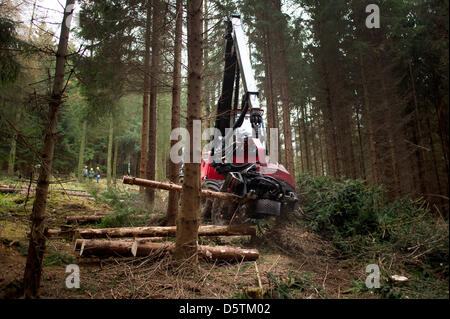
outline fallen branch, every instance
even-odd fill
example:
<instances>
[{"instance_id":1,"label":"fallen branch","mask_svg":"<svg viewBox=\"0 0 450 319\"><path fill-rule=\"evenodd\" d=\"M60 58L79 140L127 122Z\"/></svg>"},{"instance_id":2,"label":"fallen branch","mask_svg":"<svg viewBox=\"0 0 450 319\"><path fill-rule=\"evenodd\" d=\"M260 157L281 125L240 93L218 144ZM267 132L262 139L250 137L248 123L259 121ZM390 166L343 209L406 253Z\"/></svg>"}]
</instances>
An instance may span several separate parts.
<instances>
[{"instance_id":1,"label":"fallen branch","mask_svg":"<svg viewBox=\"0 0 450 319\"><path fill-rule=\"evenodd\" d=\"M1 193L11 193L18 192L21 190L17 189L4 187L1 187L0 190Z\"/></svg>"},{"instance_id":2,"label":"fallen branch","mask_svg":"<svg viewBox=\"0 0 450 319\"><path fill-rule=\"evenodd\" d=\"M182 192L182 186L176 184L159 182L150 180L132 177L128 176L124 176L123 180L123 184L134 185L165 190L172 191ZM238 195L230 193L221 192L217 192L203 189L200 195L203 197L211 197L226 200L241 201L242 199Z\"/></svg>"}]
</instances>

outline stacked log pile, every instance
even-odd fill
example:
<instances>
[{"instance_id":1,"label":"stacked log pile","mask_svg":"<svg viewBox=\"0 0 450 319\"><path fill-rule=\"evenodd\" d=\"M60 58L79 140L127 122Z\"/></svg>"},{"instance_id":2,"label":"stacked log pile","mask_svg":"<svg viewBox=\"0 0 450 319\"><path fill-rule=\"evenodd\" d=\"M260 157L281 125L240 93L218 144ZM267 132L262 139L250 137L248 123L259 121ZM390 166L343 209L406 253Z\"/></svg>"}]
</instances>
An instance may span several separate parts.
<instances>
[{"instance_id":1,"label":"stacked log pile","mask_svg":"<svg viewBox=\"0 0 450 319\"><path fill-rule=\"evenodd\" d=\"M175 246L174 242L163 241L164 238L176 237L176 226L149 226L145 227L130 227L108 228L73 228L57 230L48 230L47 235L51 237L62 236L69 234L82 239L76 239L75 251L79 252L79 257L109 257L113 256L128 257L139 257L152 255L160 253L173 253ZM199 256L207 260L234 261L249 261L258 259L260 253L255 249L243 249L238 247L222 246L212 246L198 245L197 252ZM256 236L256 229L255 225L233 225L227 226L205 225L198 228L198 236ZM123 183L167 190L183 191L180 185L129 177L124 177ZM67 224L79 224L94 223L100 221L106 215L96 215L92 216L73 216L67 217ZM217 198L224 200L239 201L244 200L235 194L202 190L201 196ZM146 217L138 215L134 218Z\"/></svg>"}]
</instances>

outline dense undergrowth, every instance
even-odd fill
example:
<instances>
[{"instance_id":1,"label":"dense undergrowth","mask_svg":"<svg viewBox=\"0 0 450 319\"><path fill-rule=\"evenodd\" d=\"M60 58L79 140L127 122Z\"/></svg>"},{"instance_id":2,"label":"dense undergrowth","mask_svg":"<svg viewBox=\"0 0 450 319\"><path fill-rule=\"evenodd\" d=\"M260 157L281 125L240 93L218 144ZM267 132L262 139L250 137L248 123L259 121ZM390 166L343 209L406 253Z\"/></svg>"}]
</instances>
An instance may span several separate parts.
<instances>
[{"instance_id":1,"label":"dense undergrowth","mask_svg":"<svg viewBox=\"0 0 450 319\"><path fill-rule=\"evenodd\" d=\"M382 278L381 288L374 291L382 297L406 297L410 298L427 297L448 297L449 226L447 221L432 215L424 201L405 197L390 201L386 197L383 187L368 185L362 180L335 180L329 177L313 177L304 173L298 180L297 186L303 220L309 228L331 242L343 254L344 258L350 258L362 264L377 264L381 270ZM390 277L395 274L402 274L410 279L405 283L395 284ZM355 289L359 292L368 292L363 283L355 281Z\"/></svg>"}]
</instances>

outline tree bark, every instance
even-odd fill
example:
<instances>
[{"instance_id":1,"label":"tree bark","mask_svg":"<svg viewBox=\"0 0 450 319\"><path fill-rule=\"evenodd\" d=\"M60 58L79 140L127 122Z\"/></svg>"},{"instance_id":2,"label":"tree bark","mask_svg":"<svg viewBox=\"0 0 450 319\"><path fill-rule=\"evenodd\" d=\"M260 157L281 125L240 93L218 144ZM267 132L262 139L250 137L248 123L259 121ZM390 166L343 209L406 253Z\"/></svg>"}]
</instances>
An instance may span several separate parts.
<instances>
[{"instance_id":1,"label":"tree bark","mask_svg":"<svg viewBox=\"0 0 450 319\"><path fill-rule=\"evenodd\" d=\"M265 98L266 96L267 121L268 119L267 128L267 145L270 145L270 128L278 128L278 122L275 121L275 117L274 113L275 111L273 86L272 69L272 54L270 45L272 37L270 32L271 32L267 26L268 20L265 10L260 10L263 12L257 12L258 15L262 17L264 24L262 28L263 36L263 46L264 72Z\"/></svg>"},{"instance_id":2,"label":"tree bark","mask_svg":"<svg viewBox=\"0 0 450 319\"><path fill-rule=\"evenodd\" d=\"M134 227L102 228L95 228L89 229L85 228L76 230L81 238L89 239L94 238L112 238L135 237L178 237L179 227L177 226L148 226L146 227ZM199 236L223 236L246 235L254 236L256 233L256 227L252 225L238 225L226 226L209 225L205 226L199 226L197 232Z\"/></svg>"},{"instance_id":3,"label":"tree bark","mask_svg":"<svg viewBox=\"0 0 450 319\"><path fill-rule=\"evenodd\" d=\"M203 30L204 38L204 43L203 56L205 69L204 71L209 75L206 77L204 77L203 84L204 88L203 101L204 105L205 115L204 113L205 118L202 122L204 128L206 129L210 127L210 117L211 113L210 108L210 77L211 69L209 69L209 35L208 0L203 0L204 8ZM209 140L205 142L209 144Z\"/></svg>"},{"instance_id":4,"label":"tree bark","mask_svg":"<svg viewBox=\"0 0 450 319\"><path fill-rule=\"evenodd\" d=\"M70 216L66 217L66 223L69 224L86 224L93 223L101 221L104 217L108 215L109 214L103 214L101 215L90 215L74 216Z\"/></svg>"},{"instance_id":5,"label":"tree bark","mask_svg":"<svg viewBox=\"0 0 450 319\"><path fill-rule=\"evenodd\" d=\"M280 93L282 102L283 120L283 130L285 151L284 153L286 168L292 176L295 176L295 169L293 157L292 136L290 120L290 104L288 88L288 81L286 54L285 32L284 27L280 27L277 31L278 31L278 40L277 42L279 50L279 62L280 84ZM276 0L277 8L281 14L281 0Z\"/></svg>"},{"instance_id":6,"label":"tree bark","mask_svg":"<svg viewBox=\"0 0 450 319\"><path fill-rule=\"evenodd\" d=\"M324 161L323 152L322 141L323 131L321 123L319 114L317 114L317 119L316 117L317 123L317 127L319 146L320 157L321 165L321 171L320 175L324 175L325 169L325 165Z\"/></svg>"},{"instance_id":7,"label":"tree bark","mask_svg":"<svg viewBox=\"0 0 450 319\"><path fill-rule=\"evenodd\" d=\"M25 298L38 298L41 279L43 255L45 251L46 242L45 235L45 213L47 201L48 189L53 162L58 114L62 101L66 57L70 27L70 19L67 18L73 13L73 7L75 0L67 0L63 20L61 26L61 30L56 58L55 74L52 91L49 103L48 119L44 134L44 139L43 148L41 154L41 164L31 218L31 230L29 236L29 245L25 270L24 275L24 294Z\"/></svg>"},{"instance_id":8,"label":"tree bark","mask_svg":"<svg viewBox=\"0 0 450 319\"><path fill-rule=\"evenodd\" d=\"M333 110L331 91L329 78L328 71L326 63L322 56L321 61L322 70L325 82L325 87L326 97L325 95L326 102L323 109L325 120L326 118L327 132L328 130L329 149L328 153L329 157L329 164L331 171L332 176L336 177L340 174L339 167L336 130L335 122L335 118Z\"/></svg>"},{"instance_id":9,"label":"tree bark","mask_svg":"<svg viewBox=\"0 0 450 319\"><path fill-rule=\"evenodd\" d=\"M113 183L115 187L117 183L117 166L118 156L119 144L119 140L116 135L114 138L114 147L113 164L112 173Z\"/></svg>"},{"instance_id":10,"label":"tree bark","mask_svg":"<svg viewBox=\"0 0 450 319\"><path fill-rule=\"evenodd\" d=\"M160 55L162 23L161 24L163 13L161 0L153 0L153 10L152 33L152 53L151 78L150 95L149 118L150 116L149 125L149 144L147 162L146 170L147 169L146 179L155 180L156 170L157 124L157 99L158 91L159 71ZM154 189L148 188L145 190L146 194L146 200L148 210L153 210L154 205L155 193Z\"/></svg>"},{"instance_id":11,"label":"tree bark","mask_svg":"<svg viewBox=\"0 0 450 319\"><path fill-rule=\"evenodd\" d=\"M202 85L203 59L202 49L203 45L202 30L202 0L192 0L188 2L187 17L188 43L188 94L187 117L187 129L190 135L191 144L190 153L190 158L192 161L194 152L202 153L200 149L194 149L197 145L193 140L193 120L201 120ZM200 163L185 163L185 171L183 186L182 206L177 223L176 245L174 255L178 261L185 260L194 256L191 263L194 267L197 263L197 246L198 230L200 214L200 192L201 188L200 173Z\"/></svg>"},{"instance_id":12,"label":"tree bark","mask_svg":"<svg viewBox=\"0 0 450 319\"><path fill-rule=\"evenodd\" d=\"M298 173L304 172L304 166L303 161L301 147L302 149L301 136L301 132L299 124L298 126L299 122L294 128L295 129L296 137L295 142L296 140L296 156L298 164L297 167L298 167L297 172Z\"/></svg>"},{"instance_id":13,"label":"tree bark","mask_svg":"<svg viewBox=\"0 0 450 319\"><path fill-rule=\"evenodd\" d=\"M141 257L168 252L173 253L175 249L175 244L168 242L159 243L149 242L114 241L96 240L89 240L77 239L75 247L75 251L80 251L80 256L85 257L91 256L104 257L114 256L127 257ZM197 247L197 255L208 260L215 261L233 261L237 262L258 260L259 256L259 252L255 249L244 249L225 246L207 246L201 245Z\"/></svg>"},{"instance_id":14,"label":"tree bark","mask_svg":"<svg viewBox=\"0 0 450 319\"><path fill-rule=\"evenodd\" d=\"M182 47L182 32L183 10L183 0L177 0L176 5L177 9L176 14L175 40L174 57L173 83L172 96L172 113L171 126L172 130L180 127L181 84L181 73L182 63L181 59ZM167 225L175 225L178 213L179 197L179 193L175 191L170 191L166 216L167 216ZM171 159L169 168L170 174L170 182L174 183L178 183L179 175L179 164L175 164ZM175 140L171 140L171 148L178 142Z\"/></svg>"},{"instance_id":15,"label":"tree bark","mask_svg":"<svg viewBox=\"0 0 450 319\"><path fill-rule=\"evenodd\" d=\"M364 100L363 113L365 116L367 123L367 130L369 141L370 158L371 162L372 182L374 184L379 184L380 180L377 156L373 125L371 107L367 84L366 76L365 71L365 67L362 54L360 52L360 67L361 77L364 95Z\"/></svg>"},{"instance_id":16,"label":"tree bark","mask_svg":"<svg viewBox=\"0 0 450 319\"><path fill-rule=\"evenodd\" d=\"M14 170L16 155L17 143L17 139L18 135L16 131L15 130L11 139L11 144L8 163L8 168L7 172L8 176L13 176L14 174ZM21 114L20 108L17 108L15 120L15 124L17 125L18 124L20 120Z\"/></svg>"},{"instance_id":17,"label":"tree bark","mask_svg":"<svg viewBox=\"0 0 450 319\"><path fill-rule=\"evenodd\" d=\"M83 179L82 175L82 171L84 164L84 156L86 140L87 122L88 121L84 120L82 126L82 132L81 137L79 154L78 161L78 179L81 181Z\"/></svg>"},{"instance_id":18,"label":"tree bark","mask_svg":"<svg viewBox=\"0 0 450 319\"><path fill-rule=\"evenodd\" d=\"M304 142L303 142L305 150L305 154L306 168L308 172L311 172L311 161L309 147L308 135L306 123L306 108L302 105L299 106L301 113L301 122L303 130L303 134ZM300 118L299 116L299 120L300 122Z\"/></svg>"},{"instance_id":19,"label":"tree bark","mask_svg":"<svg viewBox=\"0 0 450 319\"><path fill-rule=\"evenodd\" d=\"M357 115L357 120L358 136L358 140L360 155L360 172L359 176L363 178L365 181L366 177L365 160L364 154L361 130L361 122L360 117L362 112L360 112L358 111L356 115Z\"/></svg>"},{"instance_id":20,"label":"tree bark","mask_svg":"<svg viewBox=\"0 0 450 319\"><path fill-rule=\"evenodd\" d=\"M112 157L113 141L114 123L114 119L112 113L110 116L109 134L108 137L107 162L107 184L108 188L111 184L112 174Z\"/></svg>"},{"instance_id":21,"label":"tree bark","mask_svg":"<svg viewBox=\"0 0 450 319\"><path fill-rule=\"evenodd\" d=\"M396 146L394 135L393 115L391 107L390 107L387 95L388 94L385 82L385 77L381 63L382 63L379 53L378 55L377 63L380 79L381 93L384 115L384 124L385 124L388 142L388 147L390 158L390 163L392 170L392 174L393 184L391 189L396 196L400 196L401 192L400 182L400 178Z\"/></svg>"},{"instance_id":22,"label":"tree bark","mask_svg":"<svg viewBox=\"0 0 450 319\"><path fill-rule=\"evenodd\" d=\"M415 83L412 68L411 61L409 61L409 69L412 92L413 93L414 109L415 129L417 130L417 134L416 138L417 138L416 144L422 147L421 148L417 148L415 153L416 153L418 168L418 175L419 179L420 191L422 195L425 193L429 193L428 184L425 179L425 173L424 169L425 163L425 156L423 148L423 133L420 121L416 91L415 87Z\"/></svg>"},{"instance_id":23,"label":"tree bark","mask_svg":"<svg viewBox=\"0 0 450 319\"><path fill-rule=\"evenodd\" d=\"M184 187L176 184L166 183L154 181L143 179L135 178L127 176L124 176L123 181L124 184L133 185L137 185L157 189L161 189L170 191L183 192L185 191ZM241 199L239 196L231 193L219 192L203 189L199 189L200 197L210 197L227 200L240 201Z\"/></svg>"},{"instance_id":24,"label":"tree bark","mask_svg":"<svg viewBox=\"0 0 450 319\"><path fill-rule=\"evenodd\" d=\"M141 140L141 150L140 157L139 176L146 179L147 165L148 133L149 135L148 129L149 113L148 107L149 99L150 77L150 61L151 29L151 0L147 0L146 30L145 35L145 47L144 64L143 99L142 127ZM139 192L145 192L145 188L141 187Z\"/></svg>"}]
</instances>

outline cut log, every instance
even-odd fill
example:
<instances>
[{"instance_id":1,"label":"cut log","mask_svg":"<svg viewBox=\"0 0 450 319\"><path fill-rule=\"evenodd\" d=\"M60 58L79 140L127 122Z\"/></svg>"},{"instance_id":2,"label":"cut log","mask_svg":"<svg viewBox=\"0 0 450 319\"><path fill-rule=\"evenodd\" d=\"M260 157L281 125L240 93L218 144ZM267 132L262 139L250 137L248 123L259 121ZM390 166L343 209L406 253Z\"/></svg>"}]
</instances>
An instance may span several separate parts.
<instances>
[{"instance_id":1,"label":"cut log","mask_svg":"<svg viewBox=\"0 0 450 319\"><path fill-rule=\"evenodd\" d=\"M141 243L137 241L122 240L118 241L77 239L75 246L75 251L80 251L80 256L85 257L89 257L93 256L100 257L108 257L113 256L128 257L132 256L137 257L142 257L160 253L172 253L176 244L169 242L157 243L149 242ZM226 246L206 246L198 245L198 255L208 260L231 261L247 261L259 259L259 252L255 249L245 249Z\"/></svg>"},{"instance_id":2,"label":"cut log","mask_svg":"<svg viewBox=\"0 0 450 319\"><path fill-rule=\"evenodd\" d=\"M165 227L157 226L149 226L147 227L124 227L116 228L82 229L77 230L81 238L89 239L92 238L112 238L135 237L176 237L176 226L169 226ZM256 235L256 227L252 225L240 225L224 226L209 225L205 226L200 226L198 230L198 236L220 236L243 235Z\"/></svg>"},{"instance_id":3,"label":"cut log","mask_svg":"<svg viewBox=\"0 0 450 319\"><path fill-rule=\"evenodd\" d=\"M21 189L17 189L5 187L1 187L0 190L1 193L10 193L19 192L20 190Z\"/></svg>"},{"instance_id":4,"label":"cut log","mask_svg":"<svg viewBox=\"0 0 450 319\"><path fill-rule=\"evenodd\" d=\"M150 180L132 177L128 176L124 176L123 180L123 184L134 185L165 190L172 191L182 192L182 186L176 184L159 182ZM222 192L217 192L203 189L201 192L201 197L211 197L226 200L240 201L244 199L235 194Z\"/></svg>"},{"instance_id":5,"label":"cut log","mask_svg":"<svg viewBox=\"0 0 450 319\"><path fill-rule=\"evenodd\" d=\"M108 215L106 214L104 215L97 215L77 216L67 216L66 219L66 223L69 224L82 224L93 223L101 221L101 219Z\"/></svg>"}]
</instances>

